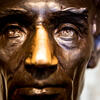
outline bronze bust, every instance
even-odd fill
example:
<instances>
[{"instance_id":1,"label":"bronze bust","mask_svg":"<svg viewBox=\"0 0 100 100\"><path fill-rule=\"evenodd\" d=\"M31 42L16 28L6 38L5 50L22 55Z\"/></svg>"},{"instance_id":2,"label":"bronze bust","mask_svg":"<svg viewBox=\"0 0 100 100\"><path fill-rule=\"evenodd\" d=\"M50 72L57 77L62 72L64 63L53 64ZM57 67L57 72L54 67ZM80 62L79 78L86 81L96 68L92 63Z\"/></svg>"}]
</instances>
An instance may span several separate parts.
<instances>
[{"instance_id":1,"label":"bronze bust","mask_svg":"<svg viewBox=\"0 0 100 100\"><path fill-rule=\"evenodd\" d=\"M1 0L0 3L0 66L3 72L2 78L4 85L4 100L61 100L79 100L80 95L83 87L84 81L84 73L92 53L93 49L93 37L89 30L89 26L91 22L91 18L90 17L91 13L90 8L91 10L92 5L88 5L91 3L91 0L88 0L88 4L85 0L27 0Z\"/></svg>"}]
</instances>

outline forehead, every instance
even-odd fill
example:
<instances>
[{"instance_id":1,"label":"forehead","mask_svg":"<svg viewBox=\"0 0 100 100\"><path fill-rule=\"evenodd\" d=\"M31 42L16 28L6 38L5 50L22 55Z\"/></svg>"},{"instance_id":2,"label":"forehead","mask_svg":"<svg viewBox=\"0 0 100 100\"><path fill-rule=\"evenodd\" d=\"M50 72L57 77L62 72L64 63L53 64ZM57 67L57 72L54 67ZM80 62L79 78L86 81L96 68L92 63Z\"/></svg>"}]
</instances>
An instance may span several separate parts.
<instances>
[{"instance_id":1,"label":"forehead","mask_svg":"<svg viewBox=\"0 0 100 100\"><path fill-rule=\"evenodd\" d=\"M23 7L34 8L38 8L36 7L41 8L41 7L44 8L44 7L47 8L59 9L63 8L74 7L78 8L83 7L89 7L90 3L90 0L0 0L0 7L1 5L0 10L13 7Z\"/></svg>"}]
</instances>

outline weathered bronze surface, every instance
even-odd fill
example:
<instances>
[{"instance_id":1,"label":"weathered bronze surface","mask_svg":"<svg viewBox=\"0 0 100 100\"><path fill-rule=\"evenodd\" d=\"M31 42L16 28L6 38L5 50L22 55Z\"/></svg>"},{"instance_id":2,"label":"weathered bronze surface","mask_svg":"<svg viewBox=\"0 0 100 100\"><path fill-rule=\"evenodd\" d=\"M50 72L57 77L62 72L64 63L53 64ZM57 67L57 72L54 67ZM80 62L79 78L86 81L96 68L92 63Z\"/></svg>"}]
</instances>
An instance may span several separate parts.
<instances>
[{"instance_id":1,"label":"weathered bronze surface","mask_svg":"<svg viewBox=\"0 0 100 100\"><path fill-rule=\"evenodd\" d=\"M94 50L93 50L91 58L89 62L88 67L91 68L89 67L94 68L96 66L100 57L100 0L94 0L93 3L92 9L91 12L92 12L91 19L92 19L90 25L91 26L90 30L93 35L94 39Z\"/></svg>"},{"instance_id":2,"label":"weathered bronze surface","mask_svg":"<svg viewBox=\"0 0 100 100\"><path fill-rule=\"evenodd\" d=\"M84 73L87 67L89 60L94 49L93 40L93 36L89 29L92 20L91 16L93 15L91 11L92 10L93 2L85 0L0 0L0 66L3 72L4 87L4 100L19 100L79 100L81 92L83 87L84 81Z\"/></svg>"}]
</instances>

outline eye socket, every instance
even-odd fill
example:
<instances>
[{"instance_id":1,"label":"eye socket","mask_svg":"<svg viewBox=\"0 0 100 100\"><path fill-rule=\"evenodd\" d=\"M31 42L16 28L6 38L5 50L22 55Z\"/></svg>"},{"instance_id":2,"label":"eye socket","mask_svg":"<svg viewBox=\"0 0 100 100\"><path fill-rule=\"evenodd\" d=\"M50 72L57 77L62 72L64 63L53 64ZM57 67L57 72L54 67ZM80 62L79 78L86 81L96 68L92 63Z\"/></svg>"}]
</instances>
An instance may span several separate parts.
<instances>
[{"instance_id":1,"label":"eye socket","mask_svg":"<svg viewBox=\"0 0 100 100\"><path fill-rule=\"evenodd\" d=\"M80 32L79 28L72 24L68 23L64 24L58 27L54 32L54 37L56 41L61 47L68 48L73 48L77 46Z\"/></svg>"},{"instance_id":2,"label":"eye socket","mask_svg":"<svg viewBox=\"0 0 100 100\"><path fill-rule=\"evenodd\" d=\"M9 24L11 25L7 25L3 30L3 35L4 33L7 37L8 38L13 38L11 39L15 38L19 38L23 36L23 35L27 33L26 32L25 28L22 27L17 24Z\"/></svg>"},{"instance_id":3,"label":"eye socket","mask_svg":"<svg viewBox=\"0 0 100 100\"><path fill-rule=\"evenodd\" d=\"M80 33L78 28L74 25L69 23L65 24L61 26L57 29L54 31L56 32L54 32L56 37L70 39L74 39L78 37L76 36Z\"/></svg>"}]
</instances>

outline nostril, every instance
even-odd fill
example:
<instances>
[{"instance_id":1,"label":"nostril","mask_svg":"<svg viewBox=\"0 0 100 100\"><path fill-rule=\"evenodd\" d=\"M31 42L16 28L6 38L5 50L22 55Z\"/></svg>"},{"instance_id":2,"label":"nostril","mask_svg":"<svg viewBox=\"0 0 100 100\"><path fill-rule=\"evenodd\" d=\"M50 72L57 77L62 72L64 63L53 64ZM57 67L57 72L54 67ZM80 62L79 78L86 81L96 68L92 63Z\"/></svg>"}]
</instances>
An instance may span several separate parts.
<instances>
[{"instance_id":1,"label":"nostril","mask_svg":"<svg viewBox=\"0 0 100 100\"><path fill-rule=\"evenodd\" d=\"M48 77L54 73L57 69L57 68L56 64L55 66L49 66L43 65L45 66L41 65L37 67L36 65L25 65L25 68L27 72L31 74L33 78L40 80L44 79Z\"/></svg>"},{"instance_id":2,"label":"nostril","mask_svg":"<svg viewBox=\"0 0 100 100\"><path fill-rule=\"evenodd\" d=\"M31 64L32 62L31 61L32 57L32 53L30 53L29 52L28 57L25 58L25 64Z\"/></svg>"}]
</instances>

